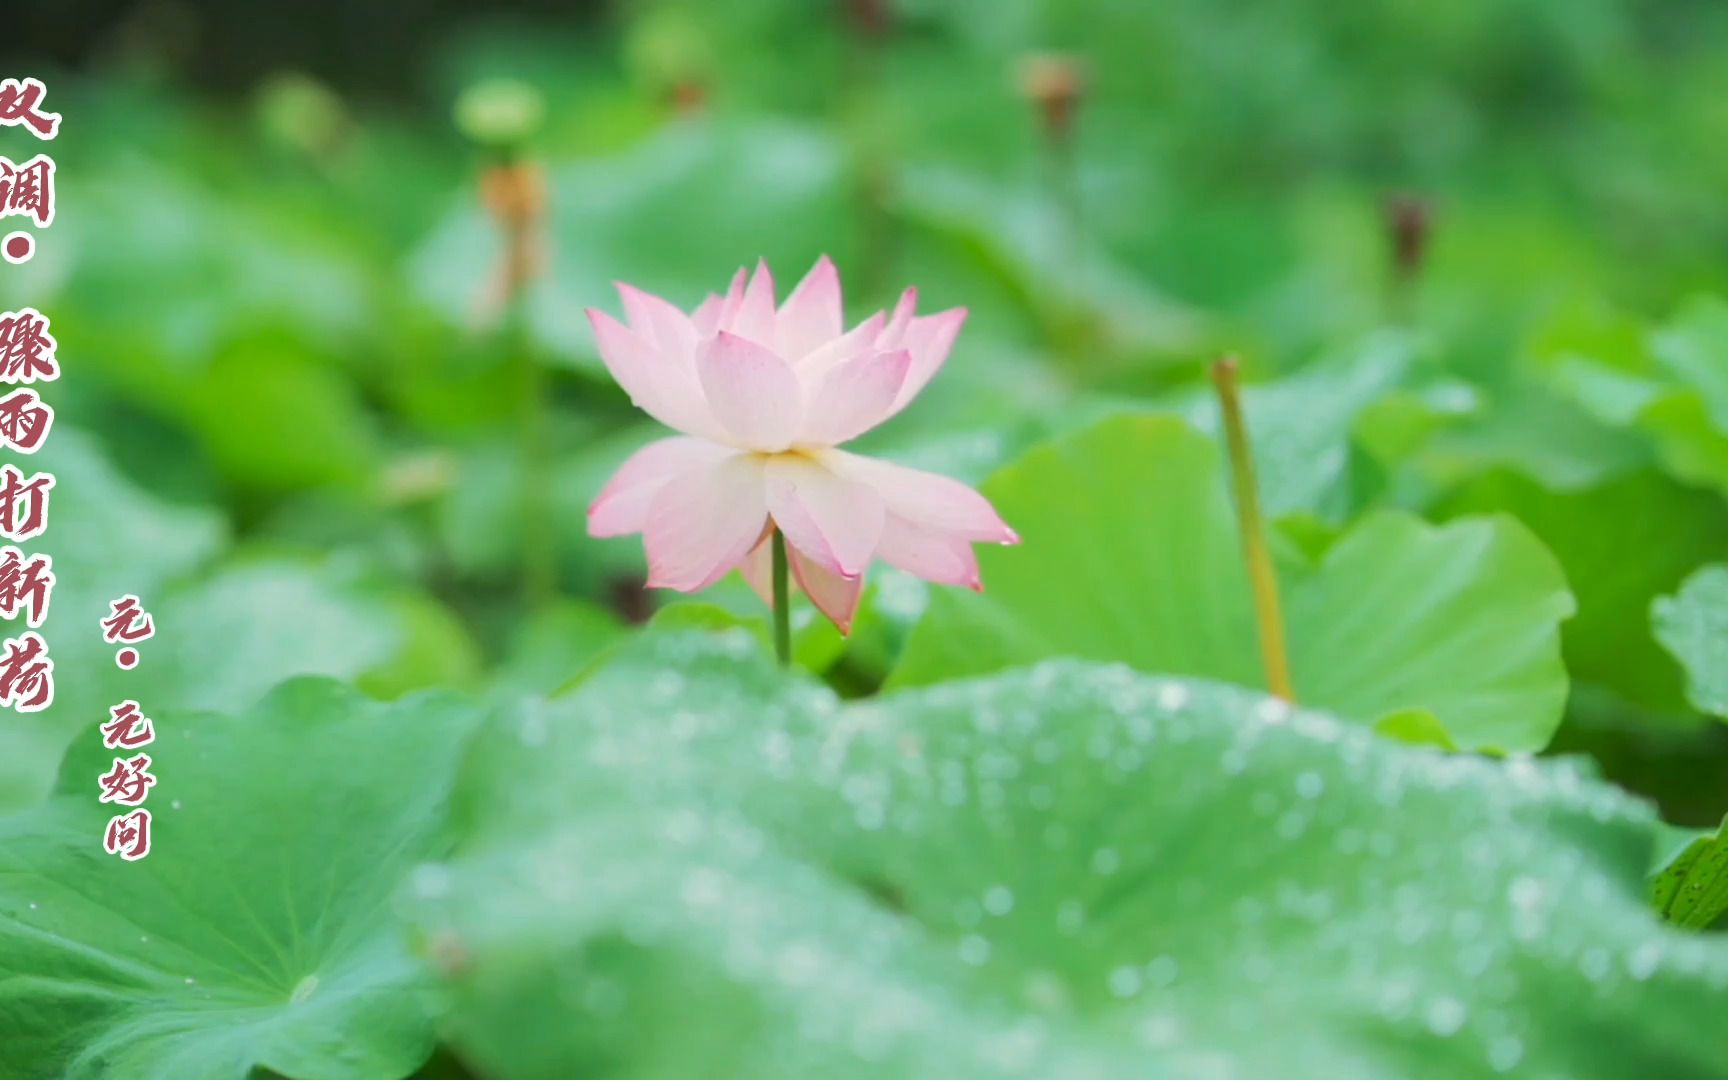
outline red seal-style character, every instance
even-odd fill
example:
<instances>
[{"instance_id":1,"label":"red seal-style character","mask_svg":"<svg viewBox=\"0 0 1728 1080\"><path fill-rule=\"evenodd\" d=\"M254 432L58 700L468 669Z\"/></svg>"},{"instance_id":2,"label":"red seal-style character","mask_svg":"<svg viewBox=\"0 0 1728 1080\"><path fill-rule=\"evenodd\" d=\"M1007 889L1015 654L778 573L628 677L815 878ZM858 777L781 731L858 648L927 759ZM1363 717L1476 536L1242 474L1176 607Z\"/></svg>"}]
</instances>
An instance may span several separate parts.
<instances>
[{"instance_id":1,"label":"red seal-style character","mask_svg":"<svg viewBox=\"0 0 1728 1080\"><path fill-rule=\"evenodd\" d=\"M157 782L157 778L148 771L151 759L148 754L141 753L129 759L114 758L112 770L97 779L102 791L98 802L136 806L142 804L148 796L149 788Z\"/></svg>"},{"instance_id":2,"label":"red seal-style character","mask_svg":"<svg viewBox=\"0 0 1728 1080\"><path fill-rule=\"evenodd\" d=\"M56 205L54 189L55 177L55 162L44 153L25 162L16 164L6 157L0 157L0 217L25 216L32 218L39 227L46 228L53 223Z\"/></svg>"},{"instance_id":3,"label":"red seal-style character","mask_svg":"<svg viewBox=\"0 0 1728 1080\"><path fill-rule=\"evenodd\" d=\"M13 619L21 610L25 614L28 627L38 628L47 615L55 578L52 572L52 557L45 554L26 556L15 546L0 547L0 615Z\"/></svg>"},{"instance_id":4,"label":"red seal-style character","mask_svg":"<svg viewBox=\"0 0 1728 1080\"><path fill-rule=\"evenodd\" d=\"M127 671L139 663L139 652L129 644L149 639L154 633L153 620L149 613L143 610L136 596L129 594L110 602L110 615L101 621L104 640L112 644L116 643L127 645L116 652L116 664Z\"/></svg>"},{"instance_id":5,"label":"red seal-style character","mask_svg":"<svg viewBox=\"0 0 1728 1080\"><path fill-rule=\"evenodd\" d=\"M9 78L0 81L0 126L25 126L40 139L50 140L56 137L61 118L60 114L45 111L39 107L46 92L45 84L34 78L17 79Z\"/></svg>"},{"instance_id":6,"label":"red seal-style character","mask_svg":"<svg viewBox=\"0 0 1728 1080\"><path fill-rule=\"evenodd\" d=\"M153 617L142 609L138 596L128 594L110 602L110 614L101 620L104 641L111 643L132 643L148 639L154 634Z\"/></svg>"},{"instance_id":7,"label":"red seal-style character","mask_svg":"<svg viewBox=\"0 0 1728 1080\"><path fill-rule=\"evenodd\" d=\"M54 417L53 407L43 402L35 390L21 388L0 399L0 445L25 454L33 453L41 446L51 427Z\"/></svg>"},{"instance_id":8,"label":"red seal-style character","mask_svg":"<svg viewBox=\"0 0 1728 1080\"><path fill-rule=\"evenodd\" d=\"M53 661L48 657L46 642L35 632L27 632L16 639L7 639L4 643L4 654L0 656L0 707L10 707L24 713L39 711L52 704L54 689L52 673Z\"/></svg>"},{"instance_id":9,"label":"red seal-style character","mask_svg":"<svg viewBox=\"0 0 1728 1080\"><path fill-rule=\"evenodd\" d=\"M30 383L38 380L51 382L60 376L55 353L57 342L50 332L51 321L33 308L26 307L19 310L0 313L0 383Z\"/></svg>"},{"instance_id":10,"label":"red seal-style character","mask_svg":"<svg viewBox=\"0 0 1728 1080\"><path fill-rule=\"evenodd\" d=\"M47 528L49 493L55 482L54 474L46 472L33 473L27 480L21 470L10 464L0 465L0 536L19 542L37 537Z\"/></svg>"},{"instance_id":11,"label":"red seal-style character","mask_svg":"<svg viewBox=\"0 0 1728 1080\"><path fill-rule=\"evenodd\" d=\"M114 816L109 822L104 840L104 850L110 854L119 854L124 861L135 861L146 857L150 850L151 813L146 809L140 809L129 814Z\"/></svg>"},{"instance_id":12,"label":"red seal-style character","mask_svg":"<svg viewBox=\"0 0 1728 1080\"><path fill-rule=\"evenodd\" d=\"M154 739L153 722L142 714L137 701L127 700L110 708L112 719L101 725L104 746L110 749L134 749L151 743Z\"/></svg>"}]
</instances>

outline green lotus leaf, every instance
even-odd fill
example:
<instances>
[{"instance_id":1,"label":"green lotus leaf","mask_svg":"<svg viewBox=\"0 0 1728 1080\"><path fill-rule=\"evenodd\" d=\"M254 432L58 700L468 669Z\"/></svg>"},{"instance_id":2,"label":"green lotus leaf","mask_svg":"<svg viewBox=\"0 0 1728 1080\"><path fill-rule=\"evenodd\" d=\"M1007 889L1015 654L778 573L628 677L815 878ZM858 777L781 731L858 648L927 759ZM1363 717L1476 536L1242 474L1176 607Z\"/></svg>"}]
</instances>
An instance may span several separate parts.
<instances>
[{"instance_id":1,"label":"green lotus leaf","mask_svg":"<svg viewBox=\"0 0 1728 1080\"><path fill-rule=\"evenodd\" d=\"M1675 858L1659 871L1653 884L1652 897L1656 909L1671 923L1695 929L1704 929L1720 922L1728 911L1728 821L1723 827L1692 839Z\"/></svg>"},{"instance_id":2,"label":"green lotus leaf","mask_svg":"<svg viewBox=\"0 0 1728 1080\"><path fill-rule=\"evenodd\" d=\"M69 754L52 801L0 820L0 1036L8 1076L26 1080L154 1080L169 1077L242 1080L261 1068L305 1080L391 1080L409 1075L432 1051L433 1033L425 975L387 901L408 869L447 851L446 801L460 751L477 715L451 700L422 697L384 706L326 680L287 683L241 716L146 710L155 722L150 771L158 778L143 807L152 813L151 852L131 863L103 853L103 839L114 805L99 803L97 778L113 761L98 735L89 731Z\"/></svg>"},{"instance_id":3,"label":"green lotus leaf","mask_svg":"<svg viewBox=\"0 0 1728 1080\"><path fill-rule=\"evenodd\" d=\"M1478 474L1447 495L1436 508L1441 516L1509 513L1534 532L1558 559L1577 599L1578 613L1563 629L1563 650L1572 681L1602 686L1624 699L1660 712L1684 711L1683 677L1677 662L1646 629L1651 605L1659 595L1673 591L1691 570L1728 549L1728 508L1714 493L1680 484L1658 469L1646 466L1573 490L1558 489L1515 470L1495 469Z\"/></svg>"},{"instance_id":4,"label":"green lotus leaf","mask_svg":"<svg viewBox=\"0 0 1728 1080\"><path fill-rule=\"evenodd\" d=\"M1341 520L1356 508L1356 490L1363 486L1367 463L1355 454L1351 436L1357 421L1378 402L1386 402L1418 365L1419 345L1410 335L1387 332L1370 337L1351 350L1323 358L1280 380L1245 387L1241 392L1257 466L1264 510L1273 517L1299 512L1315 512L1329 520ZM1219 409L1214 395L1209 391L1191 396L1182 403L1182 414L1201 431L1217 436ZM1406 433L1418 424L1406 423Z\"/></svg>"},{"instance_id":5,"label":"green lotus leaf","mask_svg":"<svg viewBox=\"0 0 1728 1080\"><path fill-rule=\"evenodd\" d=\"M452 994L448 1040L470 1067L488 1077L1023 1077L1268 1076L1328 1079L1515 1075L1715 1077L1728 1044L1715 1008L1728 979L1728 943L1664 927L1647 905L1645 880L1657 837L1651 810L1564 762L1498 762L1406 746L1346 722L1232 687L1068 660L843 706L829 691L772 669L745 630L715 635L648 635L545 708L506 717L474 745L459 802L468 838L452 860L415 873L406 899Z\"/></svg>"},{"instance_id":6,"label":"green lotus leaf","mask_svg":"<svg viewBox=\"0 0 1728 1080\"><path fill-rule=\"evenodd\" d=\"M1124 661L1143 671L1208 677L1251 686L1263 685L1247 579L1215 445L1176 419L1125 415L1037 449L990 480L983 489L1025 541L1017 548L979 550L986 593L937 592L889 682L903 687L977 674L1055 656ZM1559 625L1574 606L1553 556L1516 521L1502 516L1463 520L1437 527L1400 513L1380 512L1353 524L1315 561L1289 555L1282 569L1283 604L1296 698L1366 725L1411 708L1429 712L1460 747L1531 751L1546 745L1560 719L1568 684L1559 656Z\"/></svg>"},{"instance_id":7,"label":"green lotus leaf","mask_svg":"<svg viewBox=\"0 0 1728 1080\"><path fill-rule=\"evenodd\" d=\"M39 629L57 668L56 703L41 712L9 716L0 726L0 811L39 800L50 789L61 756L73 732L106 717L106 706L120 699L101 701L101 692L81 693L89 683L108 679L115 670L113 647L102 644L97 621L109 612L108 602L130 592L152 604L160 589L213 557L222 545L226 529L220 515L207 509L177 506L143 492L109 462L91 439L73 428L56 427L47 445L31 459L31 469L51 470L58 477L49 499L49 530L24 550L51 555L56 579L47 617ZM7 628L13 638L27 628L21 618Z\"/></svg>"},{"instance_id":8,"label":"green lotus leaf","mask_svg":"<svg viewBox=\"0 0 1728 1080\"><path fill-rule=\"evenodd\" d=\"M213 565L226 533L219 515L163 502L138 490L76 429L56 430L34 467L51 468L59 479L50 496L50 530L25 548L51 554L56 580L47 618L39 629L55 665L55 699L41 712L11 715L0 727L0 811L30 804L47 794L69 741L108 717L108 707L130 697L150 709L246 707L272 685L292 675L319 674L362 681L366 689L385 697L437 683L459 683L477 664L465 632L439 606L419 594L374 584L333 557L316 560L281 555L235 558ZM155 619L156 635L140 645L141 663L131 671L120 670L98 627L111 599L136 594ZM27 629L21 618L7 628L13 638Z\"/></svg>"},{"instance_id":9,"label":"green lotus leaf","mask_svg":"<svg viewBox=\"0 0 1728 1080\"><path fill-rule=\"evenodd\" d=\"M1728 491L1728 302L1716 297L1699 297L1690 302L1669 322L1640 341L1629 341L1624 333L1558 347L1543 358L1557 386L1604 422L1632 429L1648 437L1665 466L1679 479Z\"/></svg>"},{"instance_id":10,"label":"green lotus leaf","mask_svg":"<svg viewBox=\"0 0 1728 1080\"><path fill-rule=\"evenodd\" d=\"M1687 671L1689 701L1699 710L1728 720L1728 564L1706 566L1686 579L1675 595L1656 598L1651 608L1656 638Z\"/></svg>"}]
</instances>

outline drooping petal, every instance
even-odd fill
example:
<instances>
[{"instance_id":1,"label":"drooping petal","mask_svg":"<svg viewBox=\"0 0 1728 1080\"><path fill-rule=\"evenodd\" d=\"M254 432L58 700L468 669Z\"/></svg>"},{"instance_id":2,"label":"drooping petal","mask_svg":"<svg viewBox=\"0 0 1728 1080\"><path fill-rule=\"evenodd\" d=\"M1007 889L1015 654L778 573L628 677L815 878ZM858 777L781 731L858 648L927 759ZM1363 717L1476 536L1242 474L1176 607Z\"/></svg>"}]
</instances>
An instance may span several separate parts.
<instances>
[{"instance_id":1,"label":"drooping petal","mask_svg":"<svg viewBox=\"0 0 1728 1080\"><path fill-rule=\"evenodd\" d=\"M841 362L828 370L814 387L807 390L800 441L814 445L833 446L849 441L874 427L889 415L908 373L912 358L906 350L890 353L866 354Z\"/></svg>"},{"instance_id":2,"label":"drooping petal","mask_svg":"<svg viewBox=\"0 0 1728 1080\"><path fill-rule=\"evenodd\" d=\"M684 472L706 464L712 464L736 452L726 447L698 438L679 436L654 441L633 453L612 476L588 508L588 532L594 537L608 537L632 534L642 531L654 498L665 485Z\"/></svg>"},{"instance_id":3,"label":"drooping petal","mask_svg":"<svg viewBox=\"0 0 1728 1080\"><path fill-rule=\"evenodd\" d=\"M604 312L588 309L600 355L607 368L635 405L665 425L690 435L714 437L719 431L692 369Z\"/></svg>"},{"instance_id":4,"label":"drooping petal","mask_svg":"<svg viewBox=\"0 0 1728 1080\"><path fill-rule=\"evenodd\" d=\"M662 486L651 502L643 530L650 571L647 585L689 592L707 587L739 564L761 539L767 522L761 459L752 454L734 453L714 462L702 464L683 472Z\"/></svg>"},{"instance_id":5,"label":"drooping petal","mask_svg":"<svg viewBox=\"0 0 1728 1080\"><path fill-rule=\"evenodd\" d=\"M615 286L619 292L629 327L642 338L672 357L688 363L693 359L698 337L690 316L668 301L619 281Z\"/></svg>"},{"instance_id":6,"label":"drooping petal","mask_svg":"<svg viewBox=\"0 0 1728 1080\"><path fill-rule=\"evenodd\" d=\"M834 573L804 555L794 547L789 551L791 571L798 584L815 605L844 635L849 634L859 603L863 586L863 576L845 577Z\"/></svg>"},{"instance_id":7,"label":"drooping petal","mask_svg":"<svg viewBox=\"0 0 1728 1080\"><path fill-rule=\"evenodd\" d=\"M968 314L966 308L955 308L933 315L913 319L906 328L903 344L912 355L912 364L890 415L897 413L906 407L929 382L946 360Z\"/></svg>"},{"instance_id":8,"label":"drooping petal","mask_svg":"<svg viewBox=\"0 0 1728 1080\"><path fill-rule=\"evenodd\" d=\"M878 557L891 565L928 581L980 590L982 586L977 560L970 541L933 529L917 525L894 514L888 514L877 550Z\"/></svg>"},{"instance_id":9,"label":"drooping petal","mask_svg":"<svg viewBox=\"0 0 1728 1080\"><path fill-rule=\"evenodd\" d=\"M788 449L800 426L802 417L802 394L798 376L781 358L762 346L722 329L697 355L697 372L712 415L731 436L734 444L745 449L772 452Z\"/></svg>"},{"instance_id":10,"label":"drooping petal","mask_svg":"<svg viewBox=\"0 0 1728 1080\"><path fill-rule=\"evenodd\" d=\"M869 483L843 478L807 457L784 455L768 459L765 471L767 508L774 521L785 534L789 543L811 560L842 577L858 577L868 566L881 533L884 516L883 500Z\"/></svg>"},{"instance_id":11,"label":"drooping petal","mask_svg":"<svg viewBox=\"0 0 1728 1080\"><path fill-rule=\"evenodd\" d=\"M728 319L722 322L721 329L769 349L774 347L776 315L773 277L765 261L759 261L754 273L750 278L740 300Z\"/></svg>"},{"instance_id":12,"label":"drooping petal","mask_svg":"<svg viewBox=\"0 0 1728 1080\"><path fill-rule=\"evenodd\" d=\"M947 477L831 448L818 454L819 461L830 470L844 478L868 484L879 493L888 512L915 525L967 541L1017 544L1018 536L1005 524L985 497L963 483Z\"/></svg>"},{"instance_id":13,"label":"drooping petal","mask_svg":"<svg viewBox=\"0 0 1728 1080\"><path fill-rule=\"evenodd\" d=\"M822 612L845 634L849 633L855 617L863 586L863 578L844 578L829 571L804 556L794 547L789 547L789 560L793 588L803 591ZM772 582L772 536L762 540L740 564L739 569L746 581L767 606L773 607Z\"/></svg>"},{"instance_id":14,"label":"drooping petal","mask_svg":"<svg viewBox=\"0 0 1728 1080\"><path fill-rule=\"evenodd\" d=\"M740 572L746 581L762 601L771 608L773 607L772 580L772 532L764 537L739 565Z\"/></svg>"},{"instance_id":15,"label":"drooping petal","mask_svg":"<svg viewBox=\"0 0 1728 1080\"><path fill-rule=\"evenodd\" d=\"M842 334L842 292L837 268L827 255L823 255L794 289L776 315L776 345L782 356L794 362Z\"/></svg>"}]
</instances>

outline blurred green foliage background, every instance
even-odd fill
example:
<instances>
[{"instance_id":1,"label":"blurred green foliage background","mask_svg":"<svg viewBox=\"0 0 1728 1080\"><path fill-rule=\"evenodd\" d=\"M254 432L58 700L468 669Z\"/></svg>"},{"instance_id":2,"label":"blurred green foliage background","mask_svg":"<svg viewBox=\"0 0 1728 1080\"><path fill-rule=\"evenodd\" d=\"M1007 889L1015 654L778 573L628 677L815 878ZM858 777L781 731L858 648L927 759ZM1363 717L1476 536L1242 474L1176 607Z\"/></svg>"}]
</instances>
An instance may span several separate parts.
<instances>
[{"instance_id":1,"label":"blurred green foliage background","mask_svg":"<svg viewBox=\"0 0 1728 1080\"><path fill-rule=\"evenodd\" d=\"M1256 673L1232 534L1208 439L1217 426L1206 367L1221 352L1242 356L1264 499L1284 566L1299 684L1317 704L1397 739L1565 753L1656 804L1673 827L1714 827L1728 810L1728 8L1709 0L610 0L596 3L21 3L0 38L0 76L37 75L62 115L59 212L27 266L0 268L0 305L52 318L64 377L39 389L60 416L36 466L61 478L41 543L60 576L44 630L56 661L59 697L47 712L0 716L0 851L112 702L240 713L283 678L329 674L386 702L428 687L501 706L459 771L463 741L482 725L464 707L386 705L303 683L271 697L265 718L329 724L328 783L275 774L254 784L273 807L306 798L317 826L251 821L312 866L338 847L360 885L332 905L359 925L412 884L417 944L446 975L481 955L469 1008L445 1017L474 1060L620 1060L652 1043L642 1031L682 1038L680 1054L619 1074L683 1076L740 1026L778 1032L778 1008L618 939L521 868L563 866L544 851L615 871L599 875L594 909L652 910L688 882L659 816L677 826L721 806L782 830L792 858L715 840L716 864L773 885L760 910L807 920L813 940L860 940L904 899L939 939L952 907L908 901L858 868L942 867L950 827L971 854L1002 838L993 821L933 813L903 836L865 827L762 764L756 719L814 774L828 759L826 726L849 713L742 663L719 637L707 645L628 643L601 676L548 704L631 626L658 617L672 629L761 622L760 604L739 580L656 617L638 543L585 535L585 508L611 469L658 431L612 383L582 309L615 309L617 279L689 306L764 256L785 291L820 253L840 264L850 322L915 283L925 310L972 310L956 350L932 386L862 449L973 481L1022 514L1029 541L987 578L1011 616L1103 642L1093 651L1251 685ZM1516 890L1528 859L1546 886L1607 889L1597 864L1643 873L1644 810L1591 787L1576 805L1569 765L1549 789L1448 757L1450 802L1411 782L1424 813L1459 816L1399 854L1436 920L1479 903L1469 875L1433 872L1464 845ZM797 660L846 698L1026 660L893 571L876 574L847 641L799 610ZM1195 881L1218 869L1168 833L1189 828L1183 806L1272 842L1197 754L1258 705L1228 689L1203 691L1191 748L1156 760L1169 803L1122 801L1067 757L1036 758L1084 812L1193 857ZM373 926L357 989L317 1000L388 1047L379 1076L425 1056L433 1012L371 990L420 984L395 926ZM1365 780L1352 763L1292 739L1250 775L1327 791L1349 821L1381 815L1372 784L1416 759L1375 741ZM1719 1061L1686 979L1728 970L1700 949L1661 994L1644 996L1654 1048L1624 1061ZM1120 685L986 684L980 714L1030 700L1101 740ZM641 977L642 1013L567 1029L576 961ZM160 629L135 673L118 672L94 628L107 600L134 591ZM1584 897L1589 941L1621 935L1644 975L1644 896ZM199 759L184 743L188 790L227 792L248 748L219 726ZM936 694L905 707L957 763L976 745L966 705ZM485 828L458 888L441 815L447 788ZM1128 552L1106 598L1073 595L1067 571L1115 543ZM692 739L636 722L642 700L691 711L716 701L713 726ZM1292 987L1337 960L1305 929L1281 937ZM642 784L570 731L672 762ZM1507 656L1538 672L1484 707L1475 674ZM1401 957L1403 928L1364 884L1365 937ZM1554 975L1564 1024L1590 1025L1578 980ZM1541 1060L1610 1070L1587 1037ZM1077 476L1073 457L1028 450L1056 436L1099 449ZM1068 492L1103 512L1048 538ZM329 1031L285 1009L291 1056ZM1194 560L1135 559L1135 543L1205 547ZM385 751L408 725L426 725L411 768ZM0 152L20 159L41 149L28 134L0 128ZM1257 885L1263 849L1219 842ZM186 818L217 832L232 816L213 797ZM59 964L32 919L9 909L23 940ZM843 978L818 1020L857 1012ZM1588 816L1588 859L1555 840ZM187 879L226 880L186 844ZM295 1006L318 991L285 959ZM1424 707L1381 715L1419 683ZM422 1076L465 1075L441 1052Z\"/></svg>"},{"instance_id":2,"label":"blurred green foliage background","mask_svg":"<svg viewBox=\"0 0 1728 1080\"><path fill-rule=\"evenodd\" d=\"M1230 349L1272 390L1271 496L1287 528L1312 538L1369 506L1403 506L1437 519L1472 510L1511 510L1559 553L1583 608L1566 633L1576 693L1561 746L1593 750L1610 770L1699 824L1723 810L1728 740L1687 706L1680 669L1651 635L1648 604L1728 548L1722 404L1645 409L1651 395L1709 393L1651 356L1656 329L1679 319L1714 364L1727 362L1719 309L1681 307L1728 277L1728 12L1703 0L1339 4L997 0L620 2L556 12L358 4L259 11L208 4L141 4L101 14L27 2L0 67L45 78L63 115L60 216L28 266L4 270L5 301L50 314L67 374L48 395L62 415L49 459L66 471L50 541L80 619L111 585L170 601L160 695L210 705L297 671L328 671L387 695L424 684L551 690L646 606L635 545L587 539L582 509L610 468L651 433L599 366L581 309L609 305L615 278L689 304L761 255L789 282L822 251L841 261L854 315L915 282L931 306L968 305L974 314L948 369L912 411L871 440L875 451L977 480L1032 442L1124 405L1201 413L1204 362ZM519 153L547 170L543 273L500 300L505 241L480 192L499 156L452 120L462 93L508 78L544 103ZM852 693L879 684L921 600L898 588L849 647L808 626L804 657ZM39 794L59 746L108 688L105 674L64 695L66 718L8 725L10 803ZM63 668L104 666L87 633L50 635ZM1053 129L1041 93L1074 91L1071 122ZM1396 364L1363 345L1390 328L1403 335Z\"/></svg>"}]
</instances>

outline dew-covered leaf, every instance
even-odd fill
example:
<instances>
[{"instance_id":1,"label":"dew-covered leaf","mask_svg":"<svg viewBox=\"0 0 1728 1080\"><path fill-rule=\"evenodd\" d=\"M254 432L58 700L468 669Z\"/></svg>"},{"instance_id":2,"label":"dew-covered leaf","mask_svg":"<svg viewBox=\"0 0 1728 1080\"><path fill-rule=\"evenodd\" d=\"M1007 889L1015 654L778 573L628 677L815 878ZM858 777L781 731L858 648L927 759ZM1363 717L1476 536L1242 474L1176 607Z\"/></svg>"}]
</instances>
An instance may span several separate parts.
<instances>
[{"instance_id":1,"label":"dew-covered leaf","mask_svg":"<svg viewBox=\"0 0 1728 1080\"><path fill-rule=\"evenodd\" d=\"M1728 910L1728 821L1722 828L1694 839L1667 865L1658 872L1652 889L1654 906L1668 921L1688 928L1705 929L1719 922Z\"/></svg>"},{"instance_id":2,"label":"dew-covered leaf","mask_svg":"<svg viewBox=\"0 0 1728 1080\"><path fill-rule=\"evenodd\" d=\"M1728 564L1706 566L1687 578L1675 595L1657 598L1651 608L1655 637L1681 663L1687 674L1689 699L1696 709L1728 719Z\"/></svg>"},{"instance_id":3,"label":"dew-covered leaf","mask_svg":"<svg viewBox=\"0 0 1728 1080\"><path fill-rule=\"evenodd\" d=\"M705 592L703 600L680 600L670 603L655 613L652 623L655 627L674 630L678 629L725 630L737 627L749 631L763 650L772 650L773 644L770 611L741 577L735 576ZM800 670L822 672L839 656L846 643L836 628L795 590L791 620L792 661Z\"/></svg>"},{"instance_id":4,"label":"dew-covered leaf","mask_svg":"<svg viewBox=\"0 0 1728 1080\"><path fill-rule=\"evenodd\" d=\"M241 1080L263 1067L296 1079L387 1080L406 1076L431 1053L433 1036L421 967L387 901L407 868L446 851L445 812L453 771L476 714L453 701L423 697L383 706L326 680L287 683L241 716L149 710L157 738L146 748L156 782L144 806L153 814L151 854L133 863L103 853L103 836L114 806L99 803L97 778L113 760L95 732L86 732L69 754L54 799L0 821L0 1036L8 1072L21 1080L140 1080L170 1077Z\"/></svg>"},{"instance_id":5,"label":"dew-covered leaf","mask_svg":"<svg viewBox=\"0 0 1728 1080\"><path fill-rule=\"evenodd\" d=\"M1214 443L1172 418L1124 416L1037 449L990 480L983 489L1025 542L1017 548L979 550L986 592L937 591L890 681L896 685L922 684L1060 656L1125 661L1144 671L1207 677L1262 686L1252 609L1236 531ZM1286 558L1281 582L1297 699L1366 724L1407 709L1426 709L1462 747L1534 750L1546 744L1560 718L1568 683L1559 659L1559 622L1572 612L1572 600L1553 557L1519 523L1507 517L1460 520L1439 528L1402 514L1383 511L1354 524L1314 562Z\"/></svg>"},{"instance_id":6,"label":"dew-covered leaf","mask_svg":"<svg viewBox=\"0 0 1728 1080\"><path fill-rule=\"evenodd\" d=\"M1714 1077L1727 1044L1712 1003L1728 985L1728 944L1663 927L1648 906L1646 876L1656 837L1652 812L1565 762L1493 761L1407 747L1347 723L1232 687L1068 660L843 706L826 690L775 672L742 630L720 635L647 635L546 707L505 718L473 747L460 798L469 838L451 861L415 872L407 899L453 994L449 1039L473 1068L500 1080L568 1076L933 1077L1135 1077L1444 1078L1497 1075Z\"/></svg>"}]
</instances>

